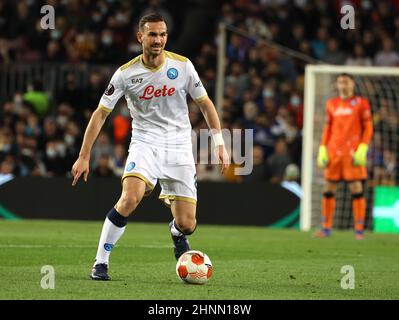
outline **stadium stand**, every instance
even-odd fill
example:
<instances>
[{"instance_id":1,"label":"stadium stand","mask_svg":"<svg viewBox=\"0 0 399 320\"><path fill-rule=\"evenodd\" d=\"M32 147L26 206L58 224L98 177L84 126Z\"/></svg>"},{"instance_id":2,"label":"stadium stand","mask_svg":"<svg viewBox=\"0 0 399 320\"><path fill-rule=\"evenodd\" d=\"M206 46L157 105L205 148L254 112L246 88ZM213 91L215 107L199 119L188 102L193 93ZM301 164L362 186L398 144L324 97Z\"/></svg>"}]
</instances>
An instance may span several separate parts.
<instances>
[{"instance_id":1,"label":"stadium stand","mask_svg":"<svg viewBox=\"0 0 399 320\"><path fill-rule=\"evenodd\" d=\"M0 1L0 60L3 78L17 72L19 67L26 66L32 73L30 85L23 89L3 88L0 109L0 174L23 176L67 176L81 144L82 131L101 96L114 69L138 54L140 49L135 40L135 25L142 14L156 10L166 17L170 34L168 49L191 57L211 97L214 98L217 49L215 45L217 25L213 23L206 29L196 28L196 37L187 40L185 35L186 19L194 19L208 2L186 1L181 11L173 1L45 1L55 7L57 17L55 30L40 29L40 1ZM303 110L304 61L290 57L263 42L257 42L236 33L228 33L227 62L222 120L226 128L254 128L255 156L255 169L249 178L235 177L230 169L223 178L209 166L198 166L199 178L204 180L249 181L265 180L278 183L283 180L286 167L291 164L301 167L301 137ZM219 1L218 11L209 13L219 16L218 20L240 29L246 34L278 44L306 55L315 60L334 64L399 66L399 5L397 1L350 1L356 6L357 22L356 29L343 33L338 28L340 1L237 0L233 1ZM92 157L92 174L99 176L121 176L130 136L130 117L122 102L97 140ZM194 131L205 127L205 123L194 104L190 103L189 115ZM39 65L60 75L56 80L35 78L34 72ZM382 114L373 114L377 125L387 117ZM382 158L381 170L386 167ZM188 17L182 16L183 11L188 12Z\"/></svg>"}]
</instances>

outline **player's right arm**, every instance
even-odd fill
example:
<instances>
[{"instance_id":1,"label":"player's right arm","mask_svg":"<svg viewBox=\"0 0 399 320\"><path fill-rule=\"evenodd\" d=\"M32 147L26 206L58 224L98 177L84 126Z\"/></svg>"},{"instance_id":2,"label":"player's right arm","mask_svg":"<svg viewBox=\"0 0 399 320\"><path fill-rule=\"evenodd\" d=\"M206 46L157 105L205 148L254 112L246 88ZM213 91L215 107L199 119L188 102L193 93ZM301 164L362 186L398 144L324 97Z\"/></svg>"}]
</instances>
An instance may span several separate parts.
<instances>
[{"instance_id":1,"label":"player's right arm","mask_svg":"<svg viewBox=\"0 0 399 320\"><path fill-rule=\"evenodd\" d=\"M120 68L114 74L106 90L101 98L98 108L93 113L86 129L78 159L76 161L73 166L71 171L73 178L72 186L75 186L82 174L85 182L86 182L88 177L90 156L92 147L105 121L109 114L113 109L116 103L124 93L125 90Z\"/></svg>"},{"instance_id":2,"label":"player's right arm","mask_svg":"<svg viewBox=\"0 0 399 320\"><path fill-rule=\"evenodd\" d=\"M72 186L75 186L79 179L82 174L86 183L89 172L89 165L91 150L94 143L105 121L109 114L109 111L104 110L100 105L93 113L86 129L78 159L77 159L72 168L72 172L73 179Z\"/></svg>"},{"instance_id":3,"label":"player's right arm","mask_svg":"<svg viewBox=\"0 0 399 320\"><path fill-rule=\"evenodd\" d=\"M324 125L322 137L321 142L318 153L317 161L317 165L321 168L325 168L328 164L329 160L327 146L329 140L331 135L332 118L329 107L329 101L327 101L326 106L326 121Z\"/></svg>"}]
</instances>

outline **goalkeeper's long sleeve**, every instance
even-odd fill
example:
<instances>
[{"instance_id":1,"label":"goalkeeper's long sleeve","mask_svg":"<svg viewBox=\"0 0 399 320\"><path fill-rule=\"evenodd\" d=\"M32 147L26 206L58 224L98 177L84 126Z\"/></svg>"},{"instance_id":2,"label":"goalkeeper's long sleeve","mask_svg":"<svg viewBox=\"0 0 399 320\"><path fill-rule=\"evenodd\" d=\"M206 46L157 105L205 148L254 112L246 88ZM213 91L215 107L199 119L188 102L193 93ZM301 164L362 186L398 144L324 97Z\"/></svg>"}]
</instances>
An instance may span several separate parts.
<instances>
[{"instance_id":1,"label":"goalkeeper's long sleeve","mask_svg":"<svg viewBox=\"0 0 399 320\"><path fill-rule=\"evenodd\" d=\"M325 146L327 146L329 140L331 136L332 122L332 117L329 110L328 106L328 102L327 101L326 109L327 119L325 124L323 128L323 131L320 145Z\"/></svg>"},{"instance_id":2,"label":"goalkeeper's long sleeve","mask_svg":"<svg viewBox=\"0 0 399 320\"><path fill-rule=\"evenodd\" d=\"M373 134L373 124L371 119L368 119L363 122L363 131L361 139L361 143L363 143L369 145L371 138Z\"/></svg>"},{"instance_id":3,"label":"goalkeeper's long sleeve","mask_svg":"<svg viewBox=\"0 0 399 320\"><path fill-rule=\"evenodd\" d=\"M329 140L331 135L331 124L329 123L327 123L324 125L323 132L320 145L327 146Z\"/></svg>"}]
</instances>

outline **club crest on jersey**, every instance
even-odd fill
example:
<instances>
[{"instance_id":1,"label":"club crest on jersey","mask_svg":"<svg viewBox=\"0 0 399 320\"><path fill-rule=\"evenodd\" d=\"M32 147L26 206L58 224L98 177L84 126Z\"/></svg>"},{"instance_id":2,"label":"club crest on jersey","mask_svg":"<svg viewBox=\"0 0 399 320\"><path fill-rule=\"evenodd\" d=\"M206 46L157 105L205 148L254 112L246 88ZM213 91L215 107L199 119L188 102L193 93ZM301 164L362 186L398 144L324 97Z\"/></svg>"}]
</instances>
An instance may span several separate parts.
<instances>
[{"instance_id":1,"label":"club crest on jersey","mask_svg":"<svg viewBox=\"0 0 399 320\"><path fill-rule=\"evenodd\" d=\"M135 167L135 162L131 162L127 165L126 170L127 171L132 171Z\"/></svg>"},{"instance_id":2,"label":"club crest on jersey","mask_svg":"<svg viewBox=\"0 0 399 320\"><path fill-rule=\"evenodd\" d=\"M104 93L109 96L113 94L115 89L112 83L110 83Z\"/></svg>"},{"instance_id":3,"label":"club crest on jersey","mask_svg":"<svg viewBox=\"0 0 399 320\"><path fill-rule=\"evenodd\" d=\"M176 68L169 68L167 71L167 75L169 79L173 80L177 78L178 76L178 72Z\"/></svg>"}]
</instances>

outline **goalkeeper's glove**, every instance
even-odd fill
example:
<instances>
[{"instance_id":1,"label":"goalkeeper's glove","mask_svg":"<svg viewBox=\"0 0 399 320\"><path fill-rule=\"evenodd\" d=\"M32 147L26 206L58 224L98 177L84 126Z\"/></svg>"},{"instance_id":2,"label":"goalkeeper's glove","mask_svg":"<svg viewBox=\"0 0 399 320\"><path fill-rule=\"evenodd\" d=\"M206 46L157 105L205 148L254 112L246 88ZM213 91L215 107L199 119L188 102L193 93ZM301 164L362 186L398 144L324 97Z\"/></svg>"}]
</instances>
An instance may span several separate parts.
<instances>
[{"instance_id":1,"label":"goalkeeper's glove","mask_svg":"<svg viewBox=\"0 0 399 320\"><path fill-rule=\"evenodd\" d=\"M360 143L358 147L353 156L354 164L356 166L366 166L367 159L368 145L364 143Z\"/></svg>"},{"instance_id":2,"label":"goalkeeper's glove","mask_svg":"<svg viewBox=\"0 0 399 320\"><path fill-rule=\"evenodd\" d=\"M321 168L325 168L327 165L329 160L328 157L328 153L327 148L325 145L321 145L319 148L317 160L317 165Z\"/></svg>"}]
</instances>

